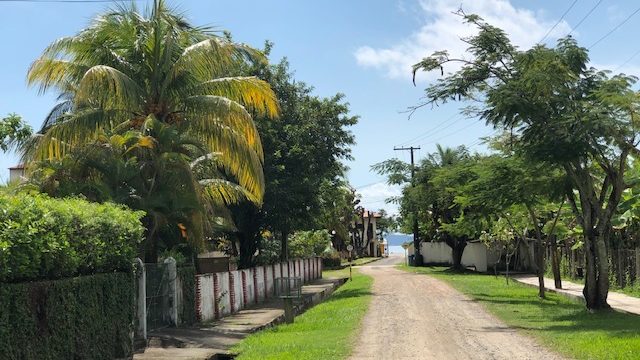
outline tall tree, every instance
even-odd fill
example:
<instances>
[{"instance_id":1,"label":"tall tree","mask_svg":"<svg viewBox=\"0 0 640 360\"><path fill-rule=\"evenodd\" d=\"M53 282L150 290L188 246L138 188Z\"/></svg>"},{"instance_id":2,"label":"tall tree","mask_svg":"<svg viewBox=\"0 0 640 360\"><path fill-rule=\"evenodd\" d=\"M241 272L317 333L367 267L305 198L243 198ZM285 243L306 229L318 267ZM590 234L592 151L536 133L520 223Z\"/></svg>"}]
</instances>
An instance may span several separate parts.
<instances>
[{"instance_id":1,"label":"tall tree","mask_svg":"<svg viewBox=\"0 0 640 360\"><path fill-rule=\"evenodd\" d=\"M22 143L31 137L32 133L32 129L29 125L25 123L19 115L12 113L0 120L0 150L5 152L13 148L19 147Z\"/></svg>"},{"instance_id":2,"label":"tall tree","mask_svg":"<svg viewBox=\"0 0 640 360\"><path fill-rule=\"evenodd\" d=\"M289 235L298 230L306 230L317 228L319 210L322 203L321 192L326 182L338 184L344 170L341 160L351 159L350 147L354 142L354 137L348 128L356 123L358 118L349 114L349 108L341 93L328 98L323 98L312 95L312 88L303 82L295 81L287 61L283 60L276 65L261 67L254 71L263 79L269 83L275 92L280 105L280 116L278 120L257 119L257 126L263 143L265 155L264 171L266 180L266 190L262 210L243 208L234 212L237 217L248 217L260 226L250 228L239 225L239 231L245 239L246 249L241 246L240 253L247 252L260 240L260 233L264 230L268 230L279 238L281 246L281 259L285 259L289 256L288 241ZM242 256L241 266L250 266L252 262L252 255Z\"/></svg>"},{"instance_id":3,"label":"tall tree","mask_svg":"<svg viewBox=\"0 0 640 360\"><path fill-rule=\"evenodd\" d=\"M521 135L519 142L522 153L530 159L548 161L564 169L575 191L567 191L567 197L584 231L586 262L586 275L584 293L588 309L608 309L607 298L609 287L608 244L612 227L611 221L626 185L624 177L630 153L635 153L639 98L632 88L635 78L621 74L611 77L608 73L588 67L588 50L579 46L572 37L560 39L555 47L551 48L539 44L525 51L517 49L502 30L488 24L476 15L460 13L463 21L477 27L478 33L463 40L468 44L469 57L459 59L450 57L446 51L435 52L414 66L414 72L437 70L444 74L444 67L453 62L462 67L426 88L426 101L416 107L454 100L478 101L477 115L497 128L511 130Z\"/></svg>"},{"instance_id":4,"label":"tall tree","mask_svg":"<svg viewBox=\"0 0 640 360\"><path fill-rule=\"evenodd\" d=\"M38 85L40 92L56 89L61 102L53 108L38 134L23 146L23 157L27 160L59 159L71 152L95 141L103 134L122 134L133 130L142 138L150 136L149 143L151 147L164 142L159 137L172 133L188 137L205 151L204 158L212 159L225 176L237 182L259 204L265 191L262 166L263 153L261 141L250 112L262 117L276 117L278 112L277 100L268 83L255 77L239 76L240 70L250 63L266 62L264 55L251 47L217 36L206 28L192 26L181 14L168 8L162 0L156 0L148 12L140 14L134 4L121 5L96 17L87 28L73 36L60 39L51 44L32 65L28 74L28 84ZM143 188L155 189L168 183L160 176L164 173L163 162L145 161ZM154 241L160 219L151 212L145 217L148 241ZM207 181L200 184L206 188L217 186L218 181ZM156 150L156 159L164 160L169 154ZM187 229L193 234L202 234L200 226L194 224L195 228ZM187 178L194 178L188 166L182 166ZM181 159L183 165L196 159ZM192 192L191 198L202 196Z\"/></svg>"}]
</instances>

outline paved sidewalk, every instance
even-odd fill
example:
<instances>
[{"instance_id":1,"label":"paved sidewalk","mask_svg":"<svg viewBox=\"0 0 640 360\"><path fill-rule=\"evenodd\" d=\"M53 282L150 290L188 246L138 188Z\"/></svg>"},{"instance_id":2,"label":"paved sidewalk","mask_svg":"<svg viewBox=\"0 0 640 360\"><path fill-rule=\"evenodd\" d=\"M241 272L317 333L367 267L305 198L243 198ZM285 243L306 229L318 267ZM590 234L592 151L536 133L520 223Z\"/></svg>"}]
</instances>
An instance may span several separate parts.
<instances>
[{"instance_id":1,"label":"paved sidewalk","mask_svg":"<svg viewBox=\"0 0 640 360\"><path fill-rule=\"evenodd\" d=\"M634 297L620 293L609 291L607 300L610 306L615 310L633 314L640 315L640 298ZM582 292L584 285L570 282L563 279L562 284L563 289L554 289L554 280L549 278L545 278L545 286L548 291L556 292L581 301L585 301ZM537 287L538 285L538 277L531 275L517 275L512 277L515 280L521 283Z\"/></svg>"},{"instance_id":2,"label":"paved sidewalk","mask_svg":"<svg viewBox=\"0 0 640 360\"><path fill-rule=\"evenodd\" d=\"M149 345L143 353L135 354L134 359L139 360L162 359L177 359L181 360L190 359L196 360L213 358L218 354L227 354L231 347L250 334L278 324L284 322L284 314L281 301L273 300L238 312L211 323L185 328L167 328L149 333ZM339 286L344 283L344 279L320 279L302 287L303 302L296 311L300 313L325 299Z\"/></svg>"}]
</instances>

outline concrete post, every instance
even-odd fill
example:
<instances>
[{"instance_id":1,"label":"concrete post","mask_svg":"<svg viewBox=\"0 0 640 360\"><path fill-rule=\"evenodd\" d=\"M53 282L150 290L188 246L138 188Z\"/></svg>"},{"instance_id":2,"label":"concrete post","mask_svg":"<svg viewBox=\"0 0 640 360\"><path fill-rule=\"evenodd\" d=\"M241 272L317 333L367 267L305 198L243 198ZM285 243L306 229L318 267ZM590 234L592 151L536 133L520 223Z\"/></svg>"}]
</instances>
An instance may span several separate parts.
<instances>
[{"instance_id":1,"label":"concrete post","mask_svg":"<svg viewBox=\"0 0 640 360\"><path fill-rule=\"evenodd\" d=\"M170 257L165 259L164 263L167 267L168 285L168 291L170 296L170 300L168 309L169 313L169 318L172 324L176 327L179 323L178 315L177 296L177 288L176 284L177 280L177 271L176 262L174 258Z\"/></svg>"},{"instance_id":2,"label":"concrete post","mask_svg":"<svg viewBox=\"0 0 640 360\"><path fill-rule=\"evenodd\" d=\"M639 280L640 282L640 247L636 247L635 250L635 267L636 271L635 276L635 281L637 284Z\"/></svg>"},{"instance_id":3,"label":"concrete post","mask_svg":"<svg viewBox=\"0 0 640 360\"><path fill-rule=\"evenodd\" d=\"M147 325L146 302L146 276L144 264L140 258L135 258L136 280L138 282L137 303L136 316L137 314L138 324L137 335L143 339L147 341Z\"/></svg>"}]
</instances>

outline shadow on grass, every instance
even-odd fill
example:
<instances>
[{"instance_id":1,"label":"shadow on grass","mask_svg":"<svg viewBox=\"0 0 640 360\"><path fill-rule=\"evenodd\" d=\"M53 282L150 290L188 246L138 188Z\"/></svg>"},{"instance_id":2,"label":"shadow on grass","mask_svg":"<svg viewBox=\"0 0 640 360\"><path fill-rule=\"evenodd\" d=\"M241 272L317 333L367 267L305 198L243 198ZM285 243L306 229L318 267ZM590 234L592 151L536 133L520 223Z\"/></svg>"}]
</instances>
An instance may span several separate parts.
<instances>
[{"instance_id":1,"label":"shadow on grass","mask_svg":"<svg viewBox=\"0 0 640 360\"><path fill-rule=\"evenodd\" d=\"M325 302L329 302L341 300L351 298L361 297L363 296L372 295L372 291L365 289L345 289L338 292L334 292Z\"/></svg>"}]
</instances>

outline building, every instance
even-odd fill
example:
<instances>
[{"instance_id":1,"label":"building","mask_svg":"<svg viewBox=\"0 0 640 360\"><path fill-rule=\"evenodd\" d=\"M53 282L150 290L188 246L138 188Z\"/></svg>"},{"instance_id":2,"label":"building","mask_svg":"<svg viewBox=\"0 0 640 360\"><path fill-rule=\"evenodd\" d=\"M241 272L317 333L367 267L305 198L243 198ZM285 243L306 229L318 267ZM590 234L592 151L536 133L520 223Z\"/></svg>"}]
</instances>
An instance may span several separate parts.
<instances>
[{"instance_id":1,"label":"building","mask_svg":"<svg viewBox=\"0 0 640 360\"><path fill-rule=\"evenodd\" d=\"M360 253L365 256L378 257L383 255L381 248L383 241L377 230L377 220L382 217L379 213L361 209L360 213L356 218L352 226L352 242L357 250L357 253Z\"/></svg>"},{"instance_id":2,"label":"building","mask_svg":"<svg viewBox=\"0 0 640 360\"><path fill-rule=\"evenodd\" d=\"M15 182L19 182L25 180L25 166L21 164L17 165L9 168L9 182L11 183Z\"/></svg>"}]
</instances>

